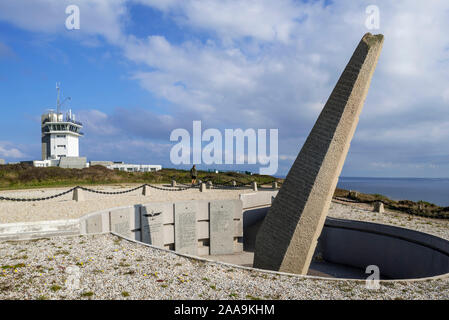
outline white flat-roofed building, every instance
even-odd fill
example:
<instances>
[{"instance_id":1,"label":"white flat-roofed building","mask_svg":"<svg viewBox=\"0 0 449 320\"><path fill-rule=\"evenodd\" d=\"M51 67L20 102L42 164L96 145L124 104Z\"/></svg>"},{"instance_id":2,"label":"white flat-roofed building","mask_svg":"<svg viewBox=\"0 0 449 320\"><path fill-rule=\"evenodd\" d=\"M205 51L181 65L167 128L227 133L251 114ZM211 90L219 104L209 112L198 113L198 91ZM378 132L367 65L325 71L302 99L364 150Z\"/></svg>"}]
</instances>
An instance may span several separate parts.
<instances>
[{"instance_id":1,"label":"white flat-roofed building","mask_svg":"<svg viewBox=\"0 0 449 320\"><path fill-rule=\"evenodd\" d=\"M36 167L52 167L59 166L59 159L55 160L47 160L37 161L33 161L33 166Z\"/></svg>"},{"instance_id":2,"label":"white flat-roofed building","mask_svg":"<svg viewBox=\"0 0 449 320\"><path fill-rule=\"evenodd\" d=\"M158 171L162 169L162 165L147 165L129 164L119 163L115 163L106 167L109 169L122 171L131 172L154 172Z\"/></svg>"}]
</instances>

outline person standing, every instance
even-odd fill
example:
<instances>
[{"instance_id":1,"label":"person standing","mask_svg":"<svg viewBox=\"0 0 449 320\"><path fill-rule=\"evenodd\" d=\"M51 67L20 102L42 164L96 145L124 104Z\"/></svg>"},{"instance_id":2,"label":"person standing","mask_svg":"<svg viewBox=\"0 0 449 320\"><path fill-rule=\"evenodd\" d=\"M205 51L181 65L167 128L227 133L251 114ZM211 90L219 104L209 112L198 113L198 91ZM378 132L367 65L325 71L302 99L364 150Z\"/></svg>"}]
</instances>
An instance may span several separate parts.
<instances>
[{"instance_id":1,"label":"person standing","mask_svg":"<svg viewBox=\"0 0 449 320\"><path fill-rule=\"evenodd\" d=\"M192 185L196 184L197 176L196 164L195 166L194 164L190 171L191 176L192 180Z\"/></svg>"}]
</instances>

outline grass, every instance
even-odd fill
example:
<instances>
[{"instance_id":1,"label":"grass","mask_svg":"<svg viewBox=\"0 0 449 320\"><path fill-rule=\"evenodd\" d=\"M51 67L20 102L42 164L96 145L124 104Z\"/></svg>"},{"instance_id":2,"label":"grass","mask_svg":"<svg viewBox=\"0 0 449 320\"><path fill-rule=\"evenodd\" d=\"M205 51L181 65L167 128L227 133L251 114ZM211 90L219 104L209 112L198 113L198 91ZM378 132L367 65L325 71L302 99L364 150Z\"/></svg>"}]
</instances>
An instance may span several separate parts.
<instances>
[{"instance_id":1,"label":"grass","mask_svg":"<svg viewBox=\"0 0 449 320\"><path fill-rule=\"evenodd\" d=\"M50 290L54 292L56 292L60 290L61 290L62 287L57 285L54 285L50 287Z\"/></svg>"},{"instance_id":2,"label":"grass","mask_svg":"<svg viewBox=\"0 0 449 320\"><path fill-rule=\"evenodd\" d=\"M87 292L83 292L81 295L81 297L91 297L95 294L93 292L89 291Z\"/></svg>"},{"instance_id":3,"label":"grass","mask_svg":"<svg viewBox=\"0 0 449 320\"><path fill-rule=\"evenodd\" d=\"M65 250L59 250L57 251L56 251L55 255L69 255L70 253L69 251Z\"/></svg>"},{"instance_id":4,"label":"grass","mask_svg":"<svg viewBox=\"0 0 449 320\"><path fill-rule=\"evenodd\" d=\"M56 167L38 168L32 166L28 164L16 164L14 165L6 165L0 166L0 190L29 189L47 187L71 187L79 185L102 185L132 183L149 183L156 184L169 183L173 180L182 183L192 183L189 170L165 169L155 172L127 172L108 169L102 166L97 166L81 169L68 169ZM238 183L248 183L255 181L259 184L267 184L272 182L277 179L270 176L258 175L249 175L232 172L218 173L214 173L203 171L198 171L198 179L210 181L217 184L235 181Z\"/></svg>"},{"instance_id":5,"label":"grass","mask_svg":"<svg viewBox=\"0 0 449 320\"><path fill-rule=\"evenodd\" d=\"M135 274L135 271L134 270L130 270L122 274L127 275L131 275Z\"/></svg>"},{"instance_id":6,"label":"grass","mask_svg":"<svg viewBox=\"0 0 449 320\"><path fill-rule=\"evenodd\" d=\"M26 267L26 265L22 263L18 263L20 264L12 265L5 265L0 268L4 270L9 269L16 269Z\"/></svg>"},{"instance_id":7,"label":"grass","mask_svg":"<svg viewBox=\"0 0 449 320\"><path fill-rule=\"evenodd\" d=\"M358 192L356 194L346 190L337 188L334 193L334 197L338 197L351 199L361 203L371 204L375 202L380 201L384 203L385 208L394 211L409 214L415 216L420 216L430 218L449 219L449 207L441 207L431 203L423 201L416 202L408 200L403 200L397 201L389 199L389 198L379 194L366 194Z\"/></svg>"}]
</instances>

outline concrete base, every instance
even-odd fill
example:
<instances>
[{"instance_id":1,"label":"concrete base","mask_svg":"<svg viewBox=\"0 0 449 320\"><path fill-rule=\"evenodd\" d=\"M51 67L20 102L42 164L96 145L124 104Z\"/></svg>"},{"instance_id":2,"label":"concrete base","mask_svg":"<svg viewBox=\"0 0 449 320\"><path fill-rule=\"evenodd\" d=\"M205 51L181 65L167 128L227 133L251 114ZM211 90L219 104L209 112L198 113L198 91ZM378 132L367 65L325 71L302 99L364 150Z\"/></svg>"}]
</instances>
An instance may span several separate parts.
<instances>
[{"instance_id":1,"label":"concrete base","mask_svg":"<svg viewBox=\"0 0 449 320\"><path fill-rule=\"evenodd\" d=\"M361 279L366 279L367 275L361 269L328 262L319 262L313 261L309 270L308 275L329 278ZM246 251L229 255L199 255L204 258L209 260L227 263L253 268L254 252ZM386 278L381 276L381 280L386 279Z\"/></svg>"},{"instance_id":2,"label":"concrete base","mask_svg":"<svg viewBox=\"0 0 449 320\"><path fill-rule=\"evenodd\" d=\"M258 190L257 182L253 182L252 185L252 190L257 192Z\"/></svg>"},{"instance_id":3,"label":"concrete base","mask_svg":"<svg viewBox=\"0 0 449 320\"><path fill-rule=\"evenodd\" d=\"M86 168L87 159L84 157L62 157L59 163L59 167L64 168L77 169L81 169Z\"/></svg>"},{"instance_id":4,"label":"concrete base","mask_svg":"<svg viewBox=\"0 0 449 320\"><path fill-rule=\"evenodd\" d=\"M0 225L0 240L26 240L46 237L61 236L80 235L80 221L75 219L73 220L50 221L4 224Z\"/></svg>"},{"instance_id":5,"label":"concrete base","mask_svg":"<svg viewBox=\"0 0 449 320\"><path fill-rule=\"evenodd\" d=\"M78 188L77 188L73 191L73 195L72 199L77 202L84 201L85 199L84 195L84 191L82 189Z\"/></svg>"},{"instance_id":6,"label":"concrete base","mask_svg":"<svg viewBox=\"0 0 449 320\"><path fill-rule=\"evenodd\" d=\"M145 196L150 196L150 188L146 185L145 185L142 190L142 195Z\"/></svg>"},{"instance_id":7,"label":"concrete base","mask_svg":"<svg viewBox=\"0 0 449 320\"><path fill-rule=\"evenodd\" d=\"M376 202L375 204L374 202L374 207L373 211L379 213L384 213L385 209L384 211L384 204L381 202Z\"/></svg>"},{"instance_id":8,"label":"concrete base","mask_svg":"<svg viewBox=\"0 0 449 320\"><path fill-rule=\"evenodd\" d=\"M319 253L327 264L342 265L364 272L369 265L375 265L379 267L382 278L387 279L411 279L431 277L449 273L449 241L427 234L407 229L380 224L331 218L327 218L315 252L315 256ZM244 211L244 251L253 251L255 240L269 207Z\"/></svg>"}]
</instances>

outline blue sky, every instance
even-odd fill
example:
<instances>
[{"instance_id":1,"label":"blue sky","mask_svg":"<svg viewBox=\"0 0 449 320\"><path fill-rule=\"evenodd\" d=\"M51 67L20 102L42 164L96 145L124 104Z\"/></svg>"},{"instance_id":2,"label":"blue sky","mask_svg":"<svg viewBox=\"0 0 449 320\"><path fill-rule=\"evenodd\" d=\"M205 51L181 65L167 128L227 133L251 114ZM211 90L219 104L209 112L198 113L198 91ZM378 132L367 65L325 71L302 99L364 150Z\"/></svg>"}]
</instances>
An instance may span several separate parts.
<instances>
[{"instance_id":1,"label":"blue sky","mask_svg":"<svg viewBox=\"0 0 449 320\"><path fill-rule=\"evenodd\" d=\"M170 132L176 128L192 129L192 120L202 120L203 128L279 129L279 175L286 174L358 42L365 32L366 6L374 4L380 8L380 29L371 32L385 34L384 49L342 174L346 176L401 177L449 177L449 36L449 3L442 1L306 1L163 0L32 0L0 0L0 158L16 161L40 158L40 116L47 108L54 107L56 98L55 83L61 82L64 95L72 97L70 106L85 125L85 136L80 143L80 152L90 160L121 160L136 163L149 163L172 167L169 157L171 147ZM81 30L67 30L65 8L73 3L80 6ZM255 167L234 166L237 171Z\"/></svg>"}]
</instances>

